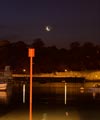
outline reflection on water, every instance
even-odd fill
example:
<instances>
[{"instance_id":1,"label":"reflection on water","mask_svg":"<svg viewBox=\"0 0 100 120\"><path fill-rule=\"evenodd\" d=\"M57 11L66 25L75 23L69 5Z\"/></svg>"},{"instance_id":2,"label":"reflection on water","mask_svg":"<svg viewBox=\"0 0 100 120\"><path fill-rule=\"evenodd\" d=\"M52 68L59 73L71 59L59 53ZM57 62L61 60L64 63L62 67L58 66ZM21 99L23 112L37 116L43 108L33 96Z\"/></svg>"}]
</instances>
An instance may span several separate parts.
<instances>
[{"instance_id":1,"label":"reflection on water","mask_svg":"<svg viewBox=\"0 0 100 120\"><path fill-rule=\"evenodd\" d=\"M0 94L0 104L8 104L12 93L11 89L7 89L9 90L7 90L2 91L1 89Z\"/></svg>"},{"instance_id":2,"label":"reflection on water","mask_svg":"<svg viewBox=\"0 0 100 120\"><path fill-rule=\"evenodd\" d=\"M80 87L80 93L84 93L84 87Z\"/></svg>"},{"instance_id":3,"label":"reflection on water","mask_svg":"<svg viewBox=\"0 0 100 120\"><path fill-rule=\"evenodd\" d=\"M67 99L67 83L65 83L65 99L64 100L66 105Z\"/></svg>"},{"instance_id":4,"label":"reflection on water","mask_svg":"<svg viewBox=\"0 0 100 120\"><path fill-rule=\"evenodd\" d=\"M100 88L93 88L92 91L93 99L98 99L96 96L100 95Z\"/></svg>"},{"instance_id":5,"label":"reflection on water","mask_svg":"<svg viewBox=\"0 0 100 120\"><path fill-rule=\"evenodd\" d=\"M8 99L7 101L8 97L7 92L5 91L0 91L0 103L8 103Z\"/></svg>"},{"instance_id":6,"label":"reflection on water","mask_svg":"<svg viewBox=\"0 0 100 120\"><path fill-rule=\"evenodd\" d=\"M59 104L63 104L67 105L71 102L74 101L74 103L84 101L82 102L89 100L100 100L100 88L93 87L94 83L90 82L86 83L69 83L61 82L47 83L43 83L33 82L33 103L38 104L52 104L50 103ZM14 83L12 87L6 91L0 91L0 103L4 103L6 104L10 102L8 101L19 104L25 103L26 105L29 101L29 83L18 82L19 83Z\"/></svg>"},{"instance_id":7,"label":"reflection on water","mask_svg":"<svg viewBox=\"0 0 100 120\"><path fill-rule=\"evenodd\" d=\"M23 84L23 103L25 103L25 84Z\"/></svg>"},{"instance_id":8,"label":"reflection on water","mask_svg":"<svg viewBox=\"0 0 100 120\"><path fill-rule=\"evenodd\" d=\"M100 102L100 88L94 87L94 83L90 82L84 83L77 83L53 82L55 83L51 82L45 83L33 82L33 104L34 120L42 120L56 120L54 119L62 120L62 118L70 120L81 120L81 118L84 118L83 120L89 120L84 117L90 115L95 114L100 118L99 114L100 110L99 108ZM6 91L0 91L0 104L9 104L9 106L13 106L13 110L18 109L18 111L22 109L21 107L23 106L27 106L27 110L29 107L29 83L24 83L21 81L14 83L11 88ZM94 120L96 119L92 119L90 120ZM24 108L23 111L25 111ZM89 113L88 115L86 114L88 113Z\"/></svg>"}]
</instances>

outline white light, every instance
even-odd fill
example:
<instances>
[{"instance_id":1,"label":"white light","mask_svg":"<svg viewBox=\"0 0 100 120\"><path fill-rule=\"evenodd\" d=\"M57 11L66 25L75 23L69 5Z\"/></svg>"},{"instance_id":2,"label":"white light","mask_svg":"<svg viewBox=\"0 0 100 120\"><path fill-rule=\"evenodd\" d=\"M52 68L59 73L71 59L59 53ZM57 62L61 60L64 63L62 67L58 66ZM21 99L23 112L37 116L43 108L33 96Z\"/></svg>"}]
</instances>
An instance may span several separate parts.
<instances>
[{"instance_id":1,"label":"white light","mask_svg":"<svg viewBox=\"0 0 100 120\"><path fill-rule=\"evenodd\" d=\"M23 72L26 72L26 69L23 69Z\"/></svg>"}]
</instances>

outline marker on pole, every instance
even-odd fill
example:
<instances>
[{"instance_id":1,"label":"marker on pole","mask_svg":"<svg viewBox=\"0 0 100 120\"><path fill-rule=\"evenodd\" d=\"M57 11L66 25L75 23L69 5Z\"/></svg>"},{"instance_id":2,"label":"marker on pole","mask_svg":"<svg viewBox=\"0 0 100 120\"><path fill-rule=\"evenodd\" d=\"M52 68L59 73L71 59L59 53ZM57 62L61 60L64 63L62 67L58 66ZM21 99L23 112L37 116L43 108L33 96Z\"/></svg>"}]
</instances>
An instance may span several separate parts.
<instances>
[{"instance_id":1,"label":"marker on pole","mask_svg":"<svg viewBox=\"0 0 100 120\"><path fill-rule=\"evenodd\" d=\"M30 103L29 116L29 120L32 120L32 72L33 74L32 68L33 70L32 65L32 59L35 55L35 49L33 48L29 48L28 51L28 55L30 58Z\"/></svg>"}]
</instances>

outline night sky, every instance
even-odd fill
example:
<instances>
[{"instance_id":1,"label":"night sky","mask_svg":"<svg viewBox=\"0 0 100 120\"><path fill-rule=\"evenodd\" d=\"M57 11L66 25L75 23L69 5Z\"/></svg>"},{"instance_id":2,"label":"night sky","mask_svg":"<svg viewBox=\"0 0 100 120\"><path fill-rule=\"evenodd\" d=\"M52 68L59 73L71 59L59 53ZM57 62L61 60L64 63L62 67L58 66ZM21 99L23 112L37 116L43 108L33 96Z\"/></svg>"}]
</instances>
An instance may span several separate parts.
<instances>
[{"instance_id":1,"label":"night sky","mask_svg":"<svg viewBox=\"0 0 100 120\"><path fill-rule=\"evenodd\" d=\"M48 46L55 45L58 47L67 47L71 42L78 41L81 43L88 41L98 44L100 44L100 4L99 0L0 0L0 40L7 39L12 42L15 42L21 40L25 41L27 43L32 43L33 39L40 38L43 40L47 47ZM44 27L48 25L53 29L49 32L46 31Z\"/></svg>"}]
</instances>

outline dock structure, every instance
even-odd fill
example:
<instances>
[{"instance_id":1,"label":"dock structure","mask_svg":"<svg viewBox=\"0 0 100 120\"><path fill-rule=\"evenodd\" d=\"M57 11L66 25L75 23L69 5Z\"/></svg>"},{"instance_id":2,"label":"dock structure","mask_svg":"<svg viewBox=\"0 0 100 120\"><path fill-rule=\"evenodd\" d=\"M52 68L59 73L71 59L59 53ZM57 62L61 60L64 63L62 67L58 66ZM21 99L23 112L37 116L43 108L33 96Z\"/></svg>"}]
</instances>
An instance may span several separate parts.
<instances>
[{"instance_id":1,"label":"dock structure","mask_svg":"<svg viewBox=\"0 0 100 120\"><path fill-rule=\"evenodd\" d=\"M87 80L100 80L100 71L66 71L68 72L63 72L49 73L34 74L33 73L33 77L36 78L56 78L54 79L59 78L85 78ZM16 78L17 77L21 77L19 78L23 77L26 77L27 78L31 76L28 74L12 74L12 77Z\"/></svg>"},{"instance_id":2,"label":"dock structure","mask_svg":"<svg viewBox=\"0 0 100 120\"><path fill-rule=\"evenodd\" d=\"M84 82L85 81L84 77L79 76L75 76L69 75L71 76L66 75L59 73L61 74L56 75L58 74L35 74L33 75L34 79L34 81L37 81L41 83L52 82ZM25 78L29 79L30 75L26 74L12 74L13 78Z\"/></svg>"}]
</instances>

